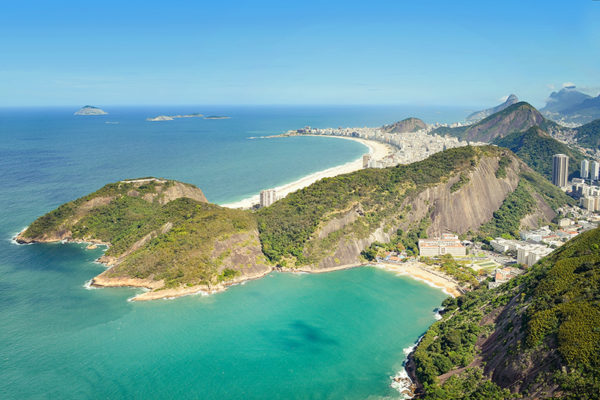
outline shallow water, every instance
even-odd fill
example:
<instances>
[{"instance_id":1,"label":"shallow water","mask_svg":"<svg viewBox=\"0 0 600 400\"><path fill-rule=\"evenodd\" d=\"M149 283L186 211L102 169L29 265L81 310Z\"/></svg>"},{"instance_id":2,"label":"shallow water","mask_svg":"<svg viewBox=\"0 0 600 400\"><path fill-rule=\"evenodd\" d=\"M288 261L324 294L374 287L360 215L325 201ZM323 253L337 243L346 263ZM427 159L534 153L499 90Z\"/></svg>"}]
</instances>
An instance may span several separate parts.
<instances>
[{"instance_id":1,"label":"shallow water","mask_svg":"<svg viewBox=\"0 0 600 400\"><path fill-rule=\"evenodd\" d=\"M34 398L299 398L357 398L396 396L388 378L400 369L405 349L434 321L434 310L446 295L424 284L369 267L318 275L273 274L209 297L198 296L141 303L126 302L137 291L123 288L87 290L84 284L104 268L93 262L103 249L89 250L78 244L14 245L9 238L38 216L63 203L119 179L152 175L182 180L202 187L210 201L228 202L359 157L366 149L356 142L322 138L296 138L276 140L246 140L248 136L273 134L306 125L321 126L354 125L360 116L355 111L296 109L157 109L112 109L107 117L72 117L72 109L20 110L0 109L0 397L11 399ZM144 122L145 117L191 112L232 115L230 120L187 119L167 122ZM361 115L367 126L389 122L392 111L375 110Z\"/></svg>"}]
</instances>

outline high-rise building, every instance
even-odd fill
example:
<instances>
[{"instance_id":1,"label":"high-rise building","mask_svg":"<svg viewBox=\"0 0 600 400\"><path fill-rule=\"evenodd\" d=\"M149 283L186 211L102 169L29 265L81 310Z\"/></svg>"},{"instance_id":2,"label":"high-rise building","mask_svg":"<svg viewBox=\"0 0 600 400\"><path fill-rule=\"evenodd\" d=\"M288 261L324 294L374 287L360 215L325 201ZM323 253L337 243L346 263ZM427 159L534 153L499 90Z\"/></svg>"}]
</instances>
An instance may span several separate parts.
<instances>
[{"instance_id":1,"label":"high-rise building","mask_svg":"<svg viewBox=\"0 0 600 400\"><path fill-rule=\"evenodd\" d=\"M363 168L367 168L369 167L369 163L371 159L371 154L364 154L363 157Z\"/></svg>"},{"instance_id":2,"label":"high-rise building","mask_svg":"<svg viewBox=\"0 0 600 400\"><path fill-rule=\"evenodd\" d=\"M266 207L272 204L277 200L276 197L276 191L273 189L268 189L260 192L260 206L262 207Z\"/></svg>"},{"instance_id":3,"label":"high-rise building","mask_svg":"<svg viewBox=\"0 0 600 400\"><path fill-rule=\"evenodd\" d=\"M600 180L600 163L597 161L592 161L591 164L590 174L590 178L597 181Z\"/></svg>"},{"instance_id":4,"label":"high-rise building","mask_svg":"<svg viewBox=\"0 0 600 400\"><path fill-rule=\"evenodd\" d=\"M569 158L564 154L555 154L553 157L553 162L552 183L557 186L562 187L566 187L568 182L568 166Z\"/></svg>"},{"instance_id":5,"label":"high-rise building","mask_svg":"<svg viewBox=\"0 0 600 400\"><path fill-rule=\"evenodd\" d=\"M589 175L589 161L586 159L585 159L581 161L580 176L583 179L587 179Z\"/></svg>"}]
</instances>

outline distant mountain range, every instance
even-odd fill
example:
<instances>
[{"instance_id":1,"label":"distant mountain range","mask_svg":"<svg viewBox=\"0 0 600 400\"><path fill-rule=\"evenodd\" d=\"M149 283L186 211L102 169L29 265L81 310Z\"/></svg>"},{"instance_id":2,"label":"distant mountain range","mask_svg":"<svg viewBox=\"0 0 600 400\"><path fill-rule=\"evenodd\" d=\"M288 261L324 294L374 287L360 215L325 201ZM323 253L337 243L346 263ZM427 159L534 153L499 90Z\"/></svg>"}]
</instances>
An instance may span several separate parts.
<instances>
[{"instance_id":1,"label":"distant mountain range","mask_svg":"<svg viewBox=\"0 0 600 400\"><path fill-rule=\"evenodd\" d=\"M382 126L382 130L388 133L400 133L415 132L426 128L427 126L425 122L418 118L410 117L400 121L396 122L392 124Z\"/></svg>"},{"instance_id":2,"label":"distant mountain range","mask_svg":"<svg viewBox=\"0 0 600 400\"><path fill-rule=\"evenodd\" d=\"M503 103L497 106L476 112L469 115L465 121L474 123L479 121L489 116L505 109L510 106L519 102L518 96L511 94Z\"/></svg>"},{"instance_id":3,"label":"distant mountain range","mask_svg":"<svg viewBox=\"0 0 600 400\"><path fill-rule=\"evenodd\" d=\"M577 90L575 86L567 86L559 91L551 93L547 101L546 106L540 110L545 116L559 122L574 123L588 123L595 119L600 118L600 95L597 97L592 97Z\"/></svg>"},{"instance_id":4,"label":"distant mountain range","mask_svg":"<svg viewBox=\"0 0 600 400\"><path fill-rule=\"evenodd\" d=\"M446 127L442 127L433 131L433 133L444 135L446 134L457 137L463 140L491 143L498 138L502 138L514 132L523 132L534 126L538 126L552 136L558 136L565 133L570 133L571 130L545 118L539 111L529 104L525 102L519 102L509 106L502 110L491 115L476 123L466 126L452 128Z\"/></svg>"}]
</instances>

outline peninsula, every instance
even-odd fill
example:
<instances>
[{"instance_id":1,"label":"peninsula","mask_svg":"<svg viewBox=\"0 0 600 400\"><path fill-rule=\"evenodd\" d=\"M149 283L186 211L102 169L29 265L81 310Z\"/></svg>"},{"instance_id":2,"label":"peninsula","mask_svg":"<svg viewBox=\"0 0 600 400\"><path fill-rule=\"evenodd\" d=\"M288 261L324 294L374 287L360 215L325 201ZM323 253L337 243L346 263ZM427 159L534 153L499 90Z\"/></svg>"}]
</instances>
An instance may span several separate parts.
<instances>
[{"instance_id":1,"label":"peninsula","mask_svg":"<svg viewBox=\"0 0 600 400\"><path fill-rule=\"evenodd\" d=\"M89 105L86 105L79 110L74 113L74 115L88 116L103 115L107 115L108 113L101 109L97 107Z\"/></svg>"},{"instance_id":2,"label":"peninsula","mask_svg":"<svg viewBox=\"0 0 600 400\"><path fill-rule=\"evenodd\" d=\"M112 183L91 194L63 205L36 220L15 239L21 243L68 241L107 244L109 249L99 260L110 268L92 280L93 286L124 286L144 287L151 290L138 296L135 300L145 300L221 290L234 283L263 276L272 270L320 272L370 264L371 247L387 243L392 246L415 250L417 238L449 230L461 234L476 232L497 234L520 225L534 226L549 222L556 214L555 209L569 201L568 197L527 166L508 150L492 146L465 146L443 151L416 163L381 169L371 168L320 180L258 211L232 209L208 203L200 189L180 182L155 178L143 178Z\"/></svg>"}]
</instances>

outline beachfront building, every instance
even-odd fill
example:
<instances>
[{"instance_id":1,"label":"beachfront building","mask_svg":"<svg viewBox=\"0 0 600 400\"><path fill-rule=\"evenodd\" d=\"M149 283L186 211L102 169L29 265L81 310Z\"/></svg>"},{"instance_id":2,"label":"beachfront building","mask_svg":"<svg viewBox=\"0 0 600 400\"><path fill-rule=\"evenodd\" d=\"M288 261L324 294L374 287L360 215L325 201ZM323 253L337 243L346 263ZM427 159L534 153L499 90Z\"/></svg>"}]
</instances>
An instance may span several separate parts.
<instances>
[{"instance_id":1,"label":"beachfront building","mask_svg":"<svg viewBox=\"0 0 600 400\"><path fill-rule=\"evenodd\" d=\"M371 154L364 154L363 157L363 168L367 168L369 167L369 163L371 159Z\"/></svg>"},{"instance_id":2,"label":"beachfront building","mask_svg":"<svg viewBox=\"0 0 600 400\"><path fill-rule=\"evenodd\" d=\"M456 235L450 234L443 234L441 238L431 239L419 239L419 255L425 257L434 257L449 254L455 257L462 257L466 256L466 247L461 242Z\"/></svg>"},{"instance_id":3,"label":"beachfront building","mask_svg":"<svg viewBox=\"0 0 600 400\"><path fill-rule=\"evenodd\" d=\"M260 207L266 207L272 204L277 200L276 195L276 191L273 189L268 189L260 192Z\"/></svg>"},{"instance_id":4,"label":"beachfront building","mask_svg":"<svg viewBox=\"0 0 600 400\"><path fill-rule=\"evenodd\" d=\"M561 187L566 187L568 182L568 168L569 158L564 154L555 154L553 157L553 162L552 183L557 186Z\"/></svg>"}]
</instances>

